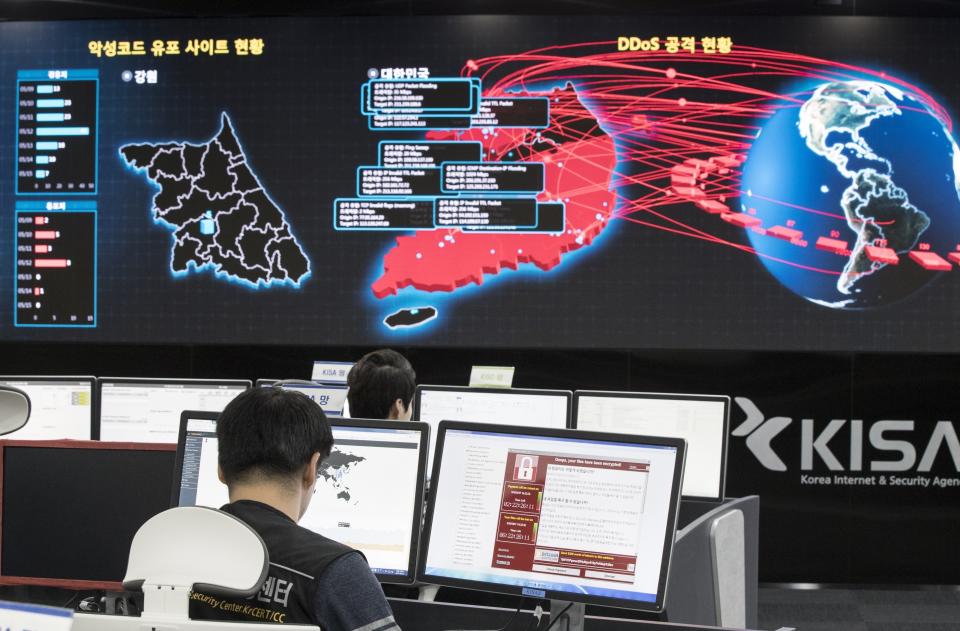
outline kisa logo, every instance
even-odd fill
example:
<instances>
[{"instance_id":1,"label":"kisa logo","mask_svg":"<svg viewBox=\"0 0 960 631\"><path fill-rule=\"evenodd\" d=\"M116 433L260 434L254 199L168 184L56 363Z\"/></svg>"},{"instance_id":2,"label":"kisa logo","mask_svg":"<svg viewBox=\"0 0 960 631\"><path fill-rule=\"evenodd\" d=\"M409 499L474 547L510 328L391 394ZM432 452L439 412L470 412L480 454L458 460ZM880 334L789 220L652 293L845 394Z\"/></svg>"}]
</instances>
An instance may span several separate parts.
<instances>
[{"instance_id":1,"label":"kisa logo","mask_svg":"<svg viewBox=\"0 0 960 631\"><path fill-rule=\"evenodd\" d=\"M941 449L945 447L956 472L960 472L960 442L954 423L945 420L937 421L924 445L915 441L924 439L915 435L916 423L912 420L880 420L867 424L862 420L833 419L817 433L814 419L801 419L800 424L801 432L800 471L814 470L815 456L831 471L903 472L914 471L921 473L930 472ZM772 441L794 423L792 417L778 416L767 418L750 399L736 396L735 400L746 416L746 420L731 432L734 437L746 437L746 446L767 470L783 472L789 468L773 447ZM830 445L831 441L843 432L849 433L849 453L838 453ZM865 465L864 451L865 443L872 451L871 456L887 456L871 458Z\"/></svg>"}]
</instances>

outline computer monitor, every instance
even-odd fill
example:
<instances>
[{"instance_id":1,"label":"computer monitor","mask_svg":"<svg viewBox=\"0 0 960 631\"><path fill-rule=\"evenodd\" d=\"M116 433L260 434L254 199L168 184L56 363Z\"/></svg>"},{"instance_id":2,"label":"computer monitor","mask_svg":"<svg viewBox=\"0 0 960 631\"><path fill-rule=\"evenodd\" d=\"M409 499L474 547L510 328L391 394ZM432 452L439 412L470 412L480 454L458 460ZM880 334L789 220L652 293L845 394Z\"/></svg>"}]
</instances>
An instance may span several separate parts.
<instances>
[{"instance_id":1,"label":"computer monitor","mask_svg":"<svg viewBox=\"0 0 960 631\"><path fill-rule=\"evenodd\" d=\"M657 393L588 391L577 391L574 396L574 428L588 430L684 438L687 442L687 454L682 493L683 498L720 500L724 498L730 398L726 396Z\"/></svg>"},{"instance_id":2,"label":"computer monitor","mask_svg":"<svg viewBox=\"0 0 960 631\"><path fill-rule=\"evenodd\" d=\"M454 386L422 385L416 387L413 419L430 425L431 429L428 471L432 471L438 425L443 420L451 420L560 429L569 427L572 393L568 391L551 390L459 387Z\"/></svg>"},{"instance_id":3,"label":"computer monitor","mask_svg":"<svg viewBox=\"0 0 960 631\"><path fill-rule=\"evenodd\" d=\"M154 442L176 444L180 417L183 410L199 410L219 412L236 396L251 386L251 382L246 380L147 379L106 377L99 379L99 436L100 440L115 441Z\"/></svg>"},{"instance_id":4,"label":"computer monitor","mask_svg":"<svg viewBox=\"0 0 960 631\"><path fill-rule=\"evenodd\" d=\"M421 582L514 594L531 597L654 611L662 610L675 529L685 450L683 439L443 421L440 425L427 520L418 568L418 578Z\"/></svg>"},{"instance_id":5,"label":"computer monitor","mask_svg":"<svg viewBox=\"0 0 960 631\"><path fill-rule=\"evenodd\" d=\"M308 529L360 550L381 582L394 583L413 583L422 512L426 456L429 428L422 423L352 419L330 420L334 438L333 451L320 467L315 495L299 523ZM201 505L218 508L229 502L226 486L217 477L218 442L216 435L216 414L186 411L182 414L175 469L172 505L177 506Z\"/></svg>"},{"instance_id":6,"label":"computer monitor","mask_svg":"<svg viewBox=\"0 0 960 631\"><path fill-rule=\"evenodd\" d=\"M342 416L349 388L345 385L327 384L298 380L278 380L258 379L256 383L257 387L279 386L285 389L301 392L316 402L323 410L327 416L338 417Z\"/></svg>"},{"instance_id":7,"label":"computer monitor","mask_svg":"<svg viewBox=\"0 0 960 631\"><path fill-rule=\"evenodd\" d=\"M26 440L58 440L65 439L90 440L94 435L94 407L95 378L90 376L0 376L0 385L12 386L21 390L29 396L31 403L31 412L29 421L23 428L5 436L9 439Z\"/></svg>"},{"instance_id":8,"label":"computer monitor","mask_svg":"<svg viewBox=\"0 0 960 631\"><path fill-rule=\"evenodd\" d=\"M169 507L169 492L175 453L173 445L119 443L91 441L15 441L0 441L0 469L2 476L0 507L0 585L40 585L73 589L121 589L131 542L135 533L146 520Z\"/></svg>"}]
</instances>

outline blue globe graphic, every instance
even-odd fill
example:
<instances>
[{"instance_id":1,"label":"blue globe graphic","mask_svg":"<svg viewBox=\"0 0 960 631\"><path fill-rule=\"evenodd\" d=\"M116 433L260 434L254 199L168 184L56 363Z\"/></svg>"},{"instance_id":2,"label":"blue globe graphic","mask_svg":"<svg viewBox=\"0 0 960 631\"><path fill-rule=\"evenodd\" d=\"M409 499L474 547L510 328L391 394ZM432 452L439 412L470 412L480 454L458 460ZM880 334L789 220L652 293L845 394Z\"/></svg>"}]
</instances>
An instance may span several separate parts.
<instances>
[{"instance_id":1,"label":"blue globe graphic","mask_svg":"<svg viewBox=\"0 0 960 631\"><path fill-rule=\"evenodd\" d=\"M762 264L783 286L814 303L837 309L865 309L886 305L909 296L943 272L927 270L909 258L909 251L928 249L945 259L960 243L960 151L946 126L924 103L893 86L873 81L828 82L802 92L798 102L783 102L780 110L766 122L750 150L743 168L740 203L744 212L755 212L765 230L780 226L803 233L792 241L752 230L746 232ZM900 260L897 264L883 263L867 245L892 249ZM847 243L846 251L820 249L816 244L821 237ZM781 237L794 234L781 231Z\"/></svg>"}]
</instances>

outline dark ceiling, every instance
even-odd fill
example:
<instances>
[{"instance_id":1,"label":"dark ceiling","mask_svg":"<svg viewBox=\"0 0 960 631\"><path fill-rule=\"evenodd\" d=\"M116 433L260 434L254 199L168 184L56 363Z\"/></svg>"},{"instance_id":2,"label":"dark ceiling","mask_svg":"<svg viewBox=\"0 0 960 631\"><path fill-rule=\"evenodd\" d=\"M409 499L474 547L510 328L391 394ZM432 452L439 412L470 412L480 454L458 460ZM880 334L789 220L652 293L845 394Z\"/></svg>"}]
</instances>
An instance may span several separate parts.
<instances>
[{"instance_id":1,"label":"dark ceiling","mask_svg":"<svg viewBox=\"0 0 960 631\"><path fill-rule=\"evenodd\" d=\"M249 16L295 15L302 16L376 15L555 14L674 14L771 15L850 15L948 17L960 17L960 3L955 0L315 0L311 1L273 0L269 1L243 0L133 0L0 0L0 20L96 19L159 17Z\"/></svg>"}]
</instances>

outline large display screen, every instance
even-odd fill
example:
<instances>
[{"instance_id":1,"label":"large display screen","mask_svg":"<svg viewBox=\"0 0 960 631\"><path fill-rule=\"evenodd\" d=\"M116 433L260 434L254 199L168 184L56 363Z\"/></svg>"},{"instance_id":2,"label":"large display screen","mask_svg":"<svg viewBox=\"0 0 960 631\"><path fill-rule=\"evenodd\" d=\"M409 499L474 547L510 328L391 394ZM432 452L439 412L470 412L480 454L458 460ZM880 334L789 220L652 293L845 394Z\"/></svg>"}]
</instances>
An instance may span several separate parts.
<instances>
[{"instance_id":1,"label":"large display screen","mask_svg":"<svg viewBox=\"0 0 960 631\"><path fill-rule=\"evenodd\" d=\"M574 428L586 430L684 438L687 444L687 452L682 493L684 497L722 500L724 496L730 399L726 396L623 392L577 391L574 396Z\"/></svg>"},{"instance_id":2,"label":"large display screen","mask_svg":"<svg viewBox=\"0 0 960 631\"><path fill-rule=\"evenodd\" d=\"M960 295L960 201L954 117L958 109L956 22L868 18L445 17L7 23L0 25L0 118L0 290L11 307L0 312L0 339L134 342L340 344L402 343L440 346L623 347L958 351L951 315Z\"/></svg>"},{"instance_id":3,"label":"large display screen","mask_svg":"<svg viewBox=\"0 0 960 631\"><path fill-rule=\"evenodd\" d=\"M623 435L443 422L440 431L438 459L432 482L428 535L421 555L420 578L423 582L477 588L533 596L643 609L659 609L663 604L683 466L683 440L669 438L629 437Z\"/></svg>"},{"instance_id":4,"label":"large display screen","mask_svg":"<svg viewBox=\"0 0 960 631\"><path fill-rule=\"evenodd\" d=\"M416 388L414 419L428 424L431 428L428 470L432 472L439 425L442 420L464 421L506 425L564 429L569 424L572 393L568 391L523 389L506 389L421 385Z\"/></svg>"},{"instance_id":5,"label":"large display screen","mask_svg":"<svg viewBox=\"0 0 960 631\"><path fill-rule=\"evenodd\" d=\"M425 462L426 427L420 423L354 420L338 421L332 425L334 441L333 451L319 467L315 495L298 524L363 552L373 571L382 582L412 582L420 530ZM227 487L218 479L218 442L214 416L185 412L182 418L173 502L180 506L205 506L218 508L230 502ZM387 477L392 481L388 486L383 483Z\"/></svg>"}]
</instances>

